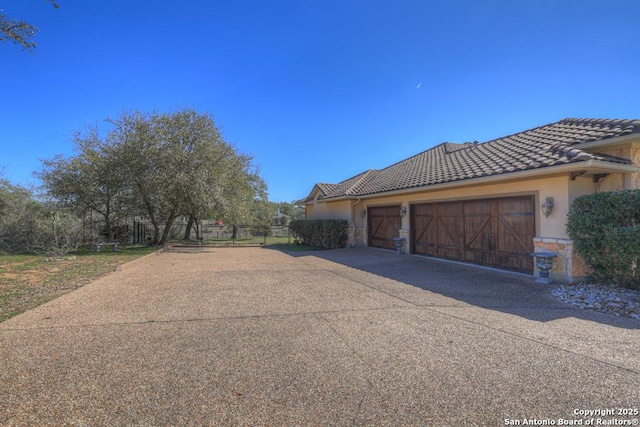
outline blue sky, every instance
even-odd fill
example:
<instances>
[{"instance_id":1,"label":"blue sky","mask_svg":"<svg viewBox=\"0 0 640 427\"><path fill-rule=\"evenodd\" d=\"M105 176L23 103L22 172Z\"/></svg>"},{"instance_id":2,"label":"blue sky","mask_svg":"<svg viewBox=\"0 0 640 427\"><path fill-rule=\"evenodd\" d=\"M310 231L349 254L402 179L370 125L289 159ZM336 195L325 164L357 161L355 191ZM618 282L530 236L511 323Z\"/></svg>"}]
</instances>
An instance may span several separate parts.
<instances>
[{"instance_id":1,"label":"blue sky","mask_svg":"<svg viewBox=\"0 0 640 427\"><path fill-rule=\"evenodd\" d=\"M128 110L173 111L186 107L213 114L227 141L255 158L273 201L291 201L306 196L316 182L337 183L369 168L382 168L443 142L485 141L569 117L640 119L640 25L640 2L636 0L437 1L315 0L266 1L166 0L59 0L59 10L42 0L0 0L0 6L8 16L24 19L40 28L37 49L31 54L10 43L0 43L0 164L7 179L25 185L38 184L31 174L42 167L39 159L72 154L71 135L88 124L108 129L104 119Z\"/></svg>"}]
</instances>

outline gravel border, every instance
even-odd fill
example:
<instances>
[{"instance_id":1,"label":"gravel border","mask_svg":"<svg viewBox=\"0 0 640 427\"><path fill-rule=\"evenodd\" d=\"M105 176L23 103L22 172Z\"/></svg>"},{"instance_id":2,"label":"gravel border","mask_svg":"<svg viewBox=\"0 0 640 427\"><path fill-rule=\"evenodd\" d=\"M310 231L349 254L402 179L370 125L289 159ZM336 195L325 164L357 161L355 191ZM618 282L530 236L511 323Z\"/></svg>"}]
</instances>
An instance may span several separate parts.
<instances>
[{"instance_id":1,"label":"gravel border","mask_svg":"<svg viewBox=\"0 0 640 427\"><path fill-rule=\"evenodd\" d=\"M571 304L582 309L589 309L601 312L612 314L619 317L627 317L640 319L640 290L636 290L621 288L616 286L585 283L577 283L579 284L562 285L551 292L553 296L564 302Z\"/></svg>"}]
</instances>

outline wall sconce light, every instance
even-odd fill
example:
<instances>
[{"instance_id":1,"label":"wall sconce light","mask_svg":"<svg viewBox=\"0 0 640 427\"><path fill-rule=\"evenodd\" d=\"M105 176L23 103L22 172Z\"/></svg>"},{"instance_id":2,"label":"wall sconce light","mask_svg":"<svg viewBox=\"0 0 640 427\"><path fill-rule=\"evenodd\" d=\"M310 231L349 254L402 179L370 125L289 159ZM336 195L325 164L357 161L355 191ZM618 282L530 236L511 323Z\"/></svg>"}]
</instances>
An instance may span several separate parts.
<instances>
[{"instance_id":1,"label":"wall sconce light","mask_svg":"<svg viewBox=\"0 0 640 427\"><path fill-rule=\"evenodd\" d=\"M552 197L547 197L545 202L541 205L542 213L547 217L550 215L553 209L554 203L554 198Z\"/></svg>"},{"instance_id":2,"label":"wall sconce light","mask_svg":"<svg viewBox=\"0 0 640 427\"><path fill-rule=\"evenodd\" d=\"M405 216L407 212L407 210L406 206L402 206L400 211L400 215L403 216Z\"/></svg>"},{"instance_id":3,"label":"wall sconce light","mask_svg":"<svg viewBox=\"0 0 640 427\"><path fill-rule=\"evenodd\" d=\"M361 211L361 217L363 217L364 218L367 214L367 209L365 208L364 207Z\"/></svg>"}]
</instances>

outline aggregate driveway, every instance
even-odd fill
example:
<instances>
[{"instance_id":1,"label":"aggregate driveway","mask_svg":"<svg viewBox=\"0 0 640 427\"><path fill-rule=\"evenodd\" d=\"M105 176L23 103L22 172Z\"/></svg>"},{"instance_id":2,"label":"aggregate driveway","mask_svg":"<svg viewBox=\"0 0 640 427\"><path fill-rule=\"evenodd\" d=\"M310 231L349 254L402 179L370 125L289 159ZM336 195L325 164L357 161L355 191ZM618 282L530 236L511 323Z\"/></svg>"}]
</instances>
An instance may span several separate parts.
<instances>
[{"instance_id":1,"label":"aggregate driveway","mask_svg":"<svg viewBox=\"0 0 640 427\"><path fill-rule=\"evenodd\" d=\"M288 254L264 248L183 249L148 255L111 274L58 299L0 324L0 425L157 426L280 425L393 425L404 426L523 425L524 420L560 424L562 420L577 419L584 423L615 419L630 422L640 416L617 414L618 409L640 410L640 321L583 311L559 302L550 295L551 286L536 284L532 278L366 248Z\"/></svg>"}]
</instances>

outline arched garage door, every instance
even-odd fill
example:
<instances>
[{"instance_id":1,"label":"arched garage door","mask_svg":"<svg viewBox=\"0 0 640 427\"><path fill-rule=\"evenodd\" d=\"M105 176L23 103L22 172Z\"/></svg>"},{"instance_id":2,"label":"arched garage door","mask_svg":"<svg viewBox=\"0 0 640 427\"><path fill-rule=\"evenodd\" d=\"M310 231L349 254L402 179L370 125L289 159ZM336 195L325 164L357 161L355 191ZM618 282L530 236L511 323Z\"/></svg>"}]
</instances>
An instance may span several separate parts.
<instances>
[{"instance_id":1,"label":"arched garage door","mask_svg":"<svg viewBox=\"0 0 640 427\"><path fill-rule=\"evenodd\" d=\"M390 205L392 206L367 207L368 221L368 246L390 249L395 249L395 243L392 238L399 237L399 231L401 226L400 205Z\"/></svg>"},{"instance_id":2,"label":"arched garage door","mask_svg":"<svg viewBox=\"0 0 640 427\"><path fill-rule=\"evenodd\" d=\"M412 205L411 212L412 219L411 228L411 249L413 253L473 263L522 272L533 273L533 239L535 232L534 197L529 196L505 198L418 204Z\"/></svg>"}]
</instances>

